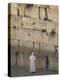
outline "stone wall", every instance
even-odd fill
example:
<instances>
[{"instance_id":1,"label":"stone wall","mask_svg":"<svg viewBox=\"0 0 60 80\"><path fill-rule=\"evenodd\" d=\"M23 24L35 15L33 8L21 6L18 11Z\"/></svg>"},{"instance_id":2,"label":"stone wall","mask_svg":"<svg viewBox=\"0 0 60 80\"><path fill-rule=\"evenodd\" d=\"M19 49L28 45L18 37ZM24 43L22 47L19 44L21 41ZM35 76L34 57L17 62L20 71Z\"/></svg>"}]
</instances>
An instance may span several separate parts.
<instances>
[{"instance_id":1,"label":"stone wall","mask_svg":"<svg viewBox=\"0 0 60 80\"><path fill-rule=\"evenodd\" d=\"M39 6L35 4L36 5L32 5L28 6L30 5L27 6L27 4L19 4L13 3L8 5L12 6L10 8L12 9L10 9L11 11L9 13L9 19L10 17L9 22L11 24L7 25L10 27L11 31L10 38L9 38L11 41L11 65L14 66L14 65L21 66L25 66L29 68L29 57L33 50L37 59L36 63L37 67L37 68L41 68L45 69L46 67L46 56L48 56L48 58L49 64L48 69L53 70L57 70L58 68L58 57L56 57L56 53L58 56L58 53L54 52L57 50L55 50L56 48L54 47L58 46L58 7L56 6L50 5L46 6L48 5L39 5ZM47 12L46 14L46 10L47 8Z\"/></svg>"}]
</instances>

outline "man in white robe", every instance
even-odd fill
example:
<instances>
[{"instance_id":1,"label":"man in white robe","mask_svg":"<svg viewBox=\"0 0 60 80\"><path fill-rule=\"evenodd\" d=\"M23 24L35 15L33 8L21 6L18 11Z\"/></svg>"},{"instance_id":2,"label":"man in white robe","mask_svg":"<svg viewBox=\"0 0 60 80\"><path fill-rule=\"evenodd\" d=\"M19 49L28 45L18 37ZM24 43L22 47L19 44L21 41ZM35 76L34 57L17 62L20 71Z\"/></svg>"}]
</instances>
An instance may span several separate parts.
<instances>
[{"instance_id":1,"label":"man in white robe","mask_svg":"<svg viewBox=\"0 0 60 80\"><path fill-rule=\"evenodd\" d=\"M30 64L30 72L36 72L36 56L35 58L33 51L30 57L29 56Z\"/></svg>"}]
</instances>

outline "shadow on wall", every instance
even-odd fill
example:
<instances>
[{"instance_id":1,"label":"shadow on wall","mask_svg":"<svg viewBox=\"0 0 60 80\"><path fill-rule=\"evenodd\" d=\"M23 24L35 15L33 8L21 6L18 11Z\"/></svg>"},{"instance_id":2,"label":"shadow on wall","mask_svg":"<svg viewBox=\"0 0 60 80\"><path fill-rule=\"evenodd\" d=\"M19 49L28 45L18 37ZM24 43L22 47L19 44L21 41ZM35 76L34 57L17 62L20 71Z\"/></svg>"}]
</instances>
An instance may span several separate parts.
<instances>
[{"instance_id":1,"label":"shadow on wall","mask_svg":"<svg viewBox=\"0 0 60 80\"><path fill-rule=\"evenodd\" d=\"M40 50L40 53L38 49L34 49L34 51L36 58L36 66L37 68L46 69L53 70L57 71L58 69L58 58L56 58L54 53L53 52L49 52L48 50L48 52L43 50ZM29 62L29 58L33 50L32 48L28 48L24 47L26 48L20 47L19 51L17 47L18 46L11 46L11 66L19 66L24 67L24 66L28 68L29 68L29 64L30 66ZM47 54L48 54L48 55L47 56Z\"/></svg>"}]
</instances>

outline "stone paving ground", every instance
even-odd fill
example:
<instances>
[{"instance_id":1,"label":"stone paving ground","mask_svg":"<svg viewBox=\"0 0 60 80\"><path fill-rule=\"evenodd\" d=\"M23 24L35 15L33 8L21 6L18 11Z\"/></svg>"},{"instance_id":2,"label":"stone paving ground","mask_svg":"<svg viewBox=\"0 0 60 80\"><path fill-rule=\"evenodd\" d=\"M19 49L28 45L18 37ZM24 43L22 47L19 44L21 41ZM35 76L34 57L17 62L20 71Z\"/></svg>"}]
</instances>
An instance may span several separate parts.
<instances>
[{"instance_id":1,"label":"stone paving ground","mask_svg":"<svg viewBox=\"0 0 60 80\"><path fill-rule=\"evenodd\" d=\"M42 70L44 69L37 69L36 73L30 73L28 68L24 67L20 67L14 66L16 67L11 67L11 76L14 77L26 76L30 76L43 75L54 75L59 73L56 71L51 71L47 69Z\"/></svg>"}]
</instances>

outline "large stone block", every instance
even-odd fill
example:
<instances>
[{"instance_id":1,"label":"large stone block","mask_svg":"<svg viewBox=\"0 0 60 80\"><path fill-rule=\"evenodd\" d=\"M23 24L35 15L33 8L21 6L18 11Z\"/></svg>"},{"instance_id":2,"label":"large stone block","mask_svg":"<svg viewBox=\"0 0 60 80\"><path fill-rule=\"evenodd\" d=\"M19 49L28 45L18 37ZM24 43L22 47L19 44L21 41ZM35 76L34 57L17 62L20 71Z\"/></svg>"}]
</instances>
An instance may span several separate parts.
<instances>
[{"instance_id":1,"label":"large stone block","mask_svg":"<svg viewBox=\"0 0 60 80\"><path fill-rule=\"evenodd\" d=\"M11 10L10 15L17 15L17 4L13 3L12 5L11 3Z\"/></svg>"},{"instance_id":2,"label":"large stone block","mask_svg":"<svg viewBox=\"0 0 60 80\"><path fill-rule=\"evenodd\" d=\"M19 16L12 15L10 19L11 23L10 22L11 26L12 27L16 26L17 28L18 29L22 27L21 25L21 21L22 21L21 17Z\"/></svg>"},{"instance_id":3,"label":"large stone block","mask_svg":"<svg viewBox=\"0 0 60 80\"><path fill-rule=\"evenodd\" d=\"M57 71L58 69L58 61L56 57L54 56L53 56L49 58L49 69L52 71Z\"/></svg>"},{"instance_id":4,"label":"large stone block","mask_svg":"<svg viewBox=\"0 0 60 80\"><path fill-rule=\"evenodd\" d=\"M41 38L42 40L41 36L41 32L33 30L24 29L20 29L18 33L18 35L17 35L20 40L30 41L34 42L32 41L38 42L42 41Z\"/></svg>"}]
</instances>

